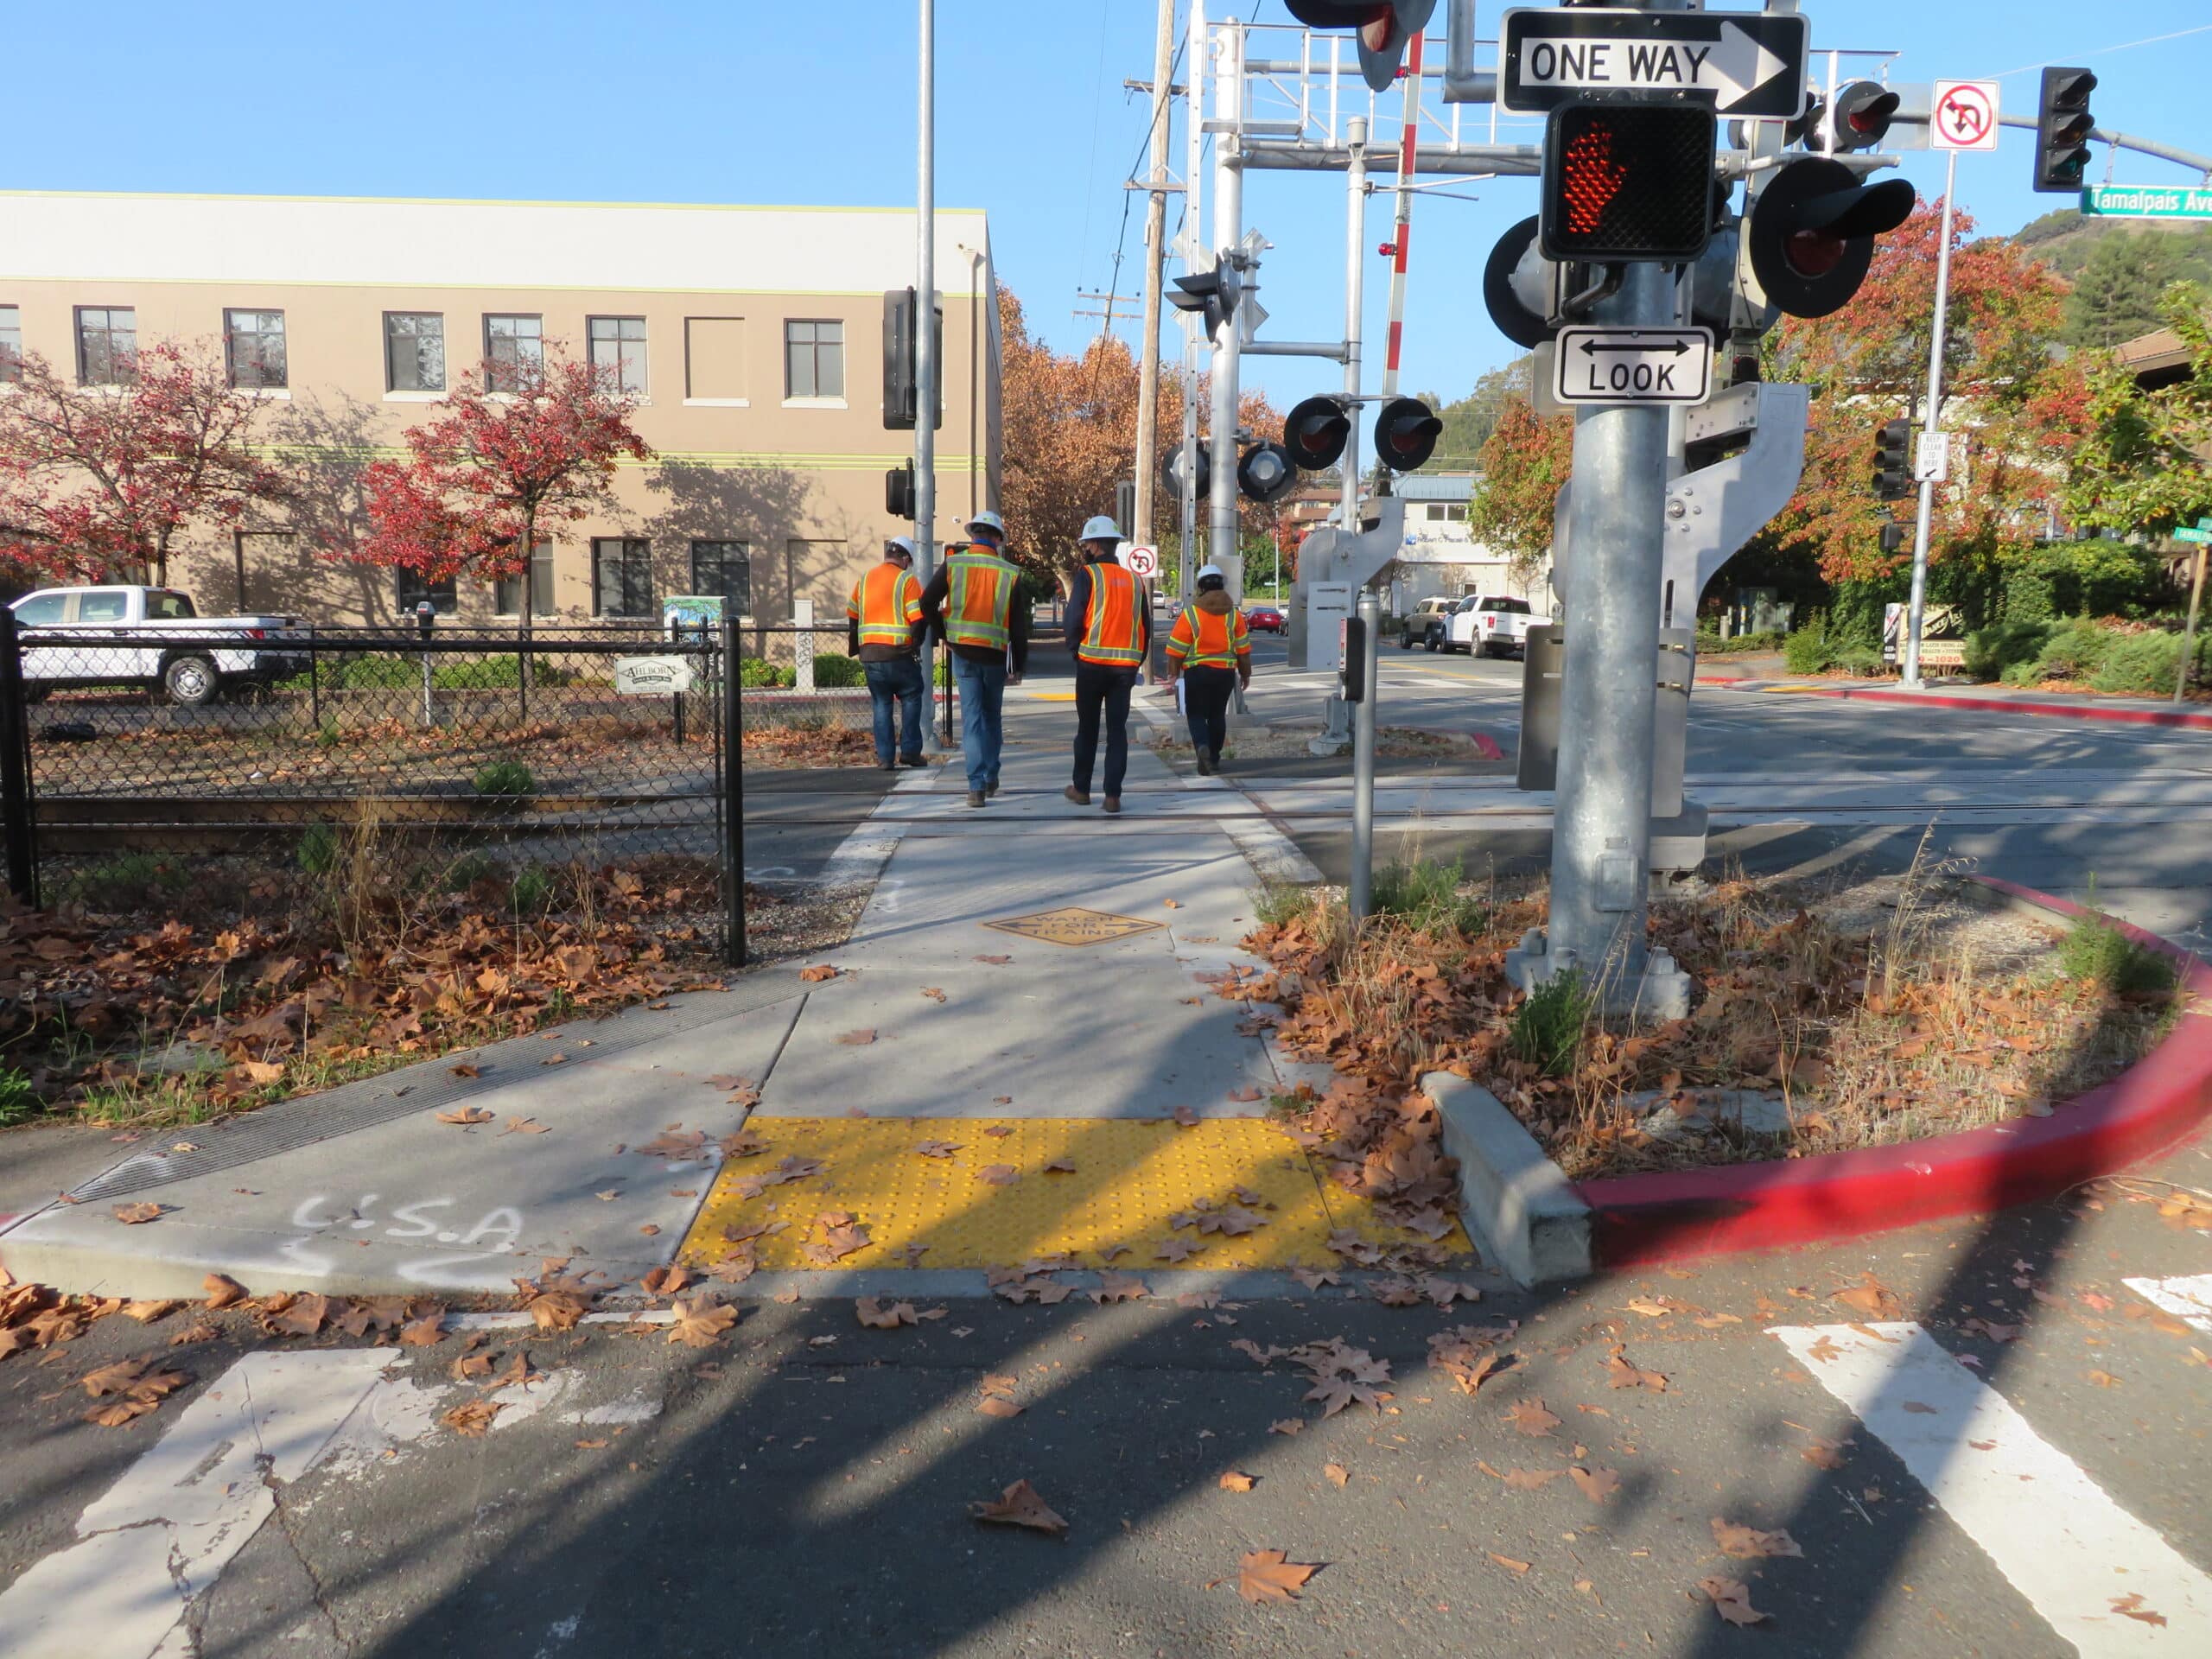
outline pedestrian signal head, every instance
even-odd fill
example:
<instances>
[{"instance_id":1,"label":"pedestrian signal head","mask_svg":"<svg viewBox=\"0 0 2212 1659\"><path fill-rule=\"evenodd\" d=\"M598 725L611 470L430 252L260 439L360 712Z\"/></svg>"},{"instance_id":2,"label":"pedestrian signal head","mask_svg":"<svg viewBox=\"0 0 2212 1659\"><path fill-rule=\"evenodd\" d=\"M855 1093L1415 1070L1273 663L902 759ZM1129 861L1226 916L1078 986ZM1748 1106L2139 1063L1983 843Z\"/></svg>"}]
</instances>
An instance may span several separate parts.
<instances>
[{"instance_id":1,"label":"pedestrian signal head","mask_svg":"<svg viewBox=\"0 0 2212 1659\"><path fill-rule=\"evenodd\" d=\"M1283 420L1283 445L1294 466L1302 471L1320 471L1333 466L1342 456L1351 433L1351 418L1342 401L1328 396L1316 396L1299 403Z\"/></svg>"},{"instance_id":2,"label":"pedestrian signal head","mask_svg":"<svg viewBox=\"0 0 2212 1659\"><path fill-rule=\"evenodd\" d=\"M1743 229L1749 266L1764 299L1787 315L1808 318L1829 315L1850 302L1870 270L1876 237L1898 228L1910 215L1917 200L1913 185L1903 179L1865 185L1849 166L1827 157L1808 157L1789 162L1770 175L1753 203Z\"/></svg>"},{"instance_id":3,"label":"pedestrian signal head","mask_svg":"<svg viewBox=\"0 0 2212 1659\"><path fill-rule=\"evenodd\" d=\"M1441 421L1429 407L1416 398L1397 397L1385 404L1378 414L1374 436L1376 458L1381 464L1396 473L1414 470L1428 462L1443 429Z\"/></svg>"},{"instance_id":4,"label":"pedestrian signal head","mask_svg":"<svg viewBox=\"0 0 2212 1659\"><path fill-rule=\"evenodd\" d=\"M1696 259L1707 245L1713 224L1716 119L1712 111L1685 105L1586 101L1564 105L1552 111L1548 123L1540 200L1540 244L1545 258L1590 262L1649 261L1675 263Z\"/></svg>"}]
</instances>

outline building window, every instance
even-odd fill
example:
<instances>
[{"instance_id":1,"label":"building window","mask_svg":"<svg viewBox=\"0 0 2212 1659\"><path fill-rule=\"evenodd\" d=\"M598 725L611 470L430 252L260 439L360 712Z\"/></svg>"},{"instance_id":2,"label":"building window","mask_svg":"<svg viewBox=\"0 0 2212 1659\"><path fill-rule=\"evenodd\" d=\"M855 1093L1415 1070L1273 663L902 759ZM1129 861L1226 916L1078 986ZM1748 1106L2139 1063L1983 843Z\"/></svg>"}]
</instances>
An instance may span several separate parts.
<instances>
[{"instance_id":1,"label":"building window","mask_svg":"<svg viewBox=\"0 0 2212 1659\"><path fill-rule=\"evenodd\" d=\"M13 305L0 306L0 383L20 379L22 346L19 308Z\"/></svg>"},{"instance_id":2,"label":"building window","mask_svg":"<svg viewBox=\"0 0 2212 1659\"><path fill-rule=\"evenodd\" d=\"M553 544L549 541L540 540L531 562L530 583L532 616L556 615ZM524 581L520 574L494 582L495 609L499 615L519 617L523 613Z\"/></svg>"},{"instance_id":3,"label":"building window","mask_svg":"<svg viewBox=\"0 0 2212 1659\"><path fill-rule=\"evenodd\" d=\"M224 316L226 357L230 385L239 389L284 388L288 385L284 314L281 311L225 308Z\"/></svg>"},{"instance_id":4,"label":"building window","mask_svg":"<svg viewBox=\"0 0 2212 1659\"><path fill-rule=\"evenodd\" d=\"M540 379L543 364L542 319L539 315L486 315L484 320L486 390L493 392L512 393Z\"/></svg>"},{"instance_id":5,"label":"building window","mask_svg":"<svg viewBox=\"0 0 2212 1659\"><path fill-rule=\"evenodd\" d=\"M1465 505L1453 504L1447 507L1446 516L1449 522L1457 523L1464 523L1467 521L1469 509Z\"/></svg>"},{"instance_id":6,"label":"building window","mask_svg":"<svg viewBox=\"0 0 2212 1659\"><path fill-rule=\"evenodd\" d=\"M733 541L693 541L690 547L692 596L720 596L726 601L726 616L734 619L752 614L748 544Z\"/></svg>"},{"instance_id":7,"label":"building window","mask_svg":"<svg viewBox=\"0 0 2212 1659\"><path fill-rule=\"evenodd\" d=\"M385 319L388 391L443 391L446 383L445 346L442 314L385 313Z\"/></svg>"},{"instance_id":8,"label":"building window","mask_svg":"<svg viewBox=\"0 0 2212 1659\"><path fill-rule=\"evenodd\" d=\"M685 395L688 399L735 403L746 397L743 342L744 319L733 317L693 317L685 319Z\"/></svg>"},{"instance_id":9,"label":"building window","mask_svg":"<svg viewBox=\"0 0 2212 1659\"><path fill-rule=\"evenodd\" d=\"M421 603L427 599L438 616L452 616L458 607L456 581L450 575L435 582L427 582L420 573L410 569L402 569L397 571L397 594L399 608L404 618L412 619Z\"/></svg>"},{"instance_id":10,"label":"building window","mask_svg":"<svg viewBox=\"0 0 2212 1659\"><path fill-rule=\"evenodd\" d=\"M591 317L588 323L590 360L594 368L606 371L616 391L643 396L647 391L647 372L645 321L641 317Z\"/></svg>"},{"instance_id":11,"label":"building window","mask_svg":"<svg viewBox=\"0 0 2212 1659\"><path fill-rule=\"evenodd\" d=\"M1428 522L1444 522L1446 518L1446 507L1442 504L1430 504L1425 507L1425 519Z\"/></svg>"},{"instance_id":12,"label":"building window","mask_svg":"<svg viewBox=\"0 0 2212 1659\"><path fill-rule=\"evenodd\" d=\"M128 384L136 381L136 322L134 308L76 308L79 382L86 385Z\"/></svg>"},{"instance_id":13,"label":"building window","mask_svg":"<svg viewBox=\"0 0 2212 1659\"><path fill-rule=\"evenodd\" d=\"M842 397L844 394L843 326L841 321L785 321L786 398Z\"/></svg>"},{"instance_id":14,"label":"building window","mask_svg":"<svg viewBox=\"0 0 2212 1659\"><path fill-rule=\"evenodd\" d=\"M649 542L641 538L594 538L592 544L594 586L593 615L610 619L650 618L653 613Z\"/></svg>"}]
</instances>

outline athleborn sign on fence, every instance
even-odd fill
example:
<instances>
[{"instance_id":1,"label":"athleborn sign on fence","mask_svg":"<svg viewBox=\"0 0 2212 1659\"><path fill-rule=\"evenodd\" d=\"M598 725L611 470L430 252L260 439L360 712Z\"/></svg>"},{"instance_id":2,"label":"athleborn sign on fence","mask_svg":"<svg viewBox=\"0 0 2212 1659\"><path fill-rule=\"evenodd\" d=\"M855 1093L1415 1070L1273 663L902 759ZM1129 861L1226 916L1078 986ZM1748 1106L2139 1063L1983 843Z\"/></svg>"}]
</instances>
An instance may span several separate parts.
<instances>
[{"instance_id":1,"label":"athleborn sign on fence","mask_svg":"<svg viewBox=\"0 0 2212 1659\"><path fill-rule=\"evenodd\" d=\"M1567 327L1560 330L1555 347L1553 393L1557 403L1581 404L1703 404L1710 396L1713 335L1704 327Z\"/></svg>"},{"instance_id":2,"label":"athleborn sign on fence","mask_svg":"<svg viewBox=\"0 0 2212 1659\"><path fill-rule=\"evenodd\" d=\"M1807 17L1795 14L1650 12L1618 9L1523 9L1503 13L1498 103L1505 110L1541 114L1567 102L1603 93L1664 99L1675 94L1732 117L1787 118L1799 114L1804 99L1808 28Z\"/></svg>"}]
</instances>

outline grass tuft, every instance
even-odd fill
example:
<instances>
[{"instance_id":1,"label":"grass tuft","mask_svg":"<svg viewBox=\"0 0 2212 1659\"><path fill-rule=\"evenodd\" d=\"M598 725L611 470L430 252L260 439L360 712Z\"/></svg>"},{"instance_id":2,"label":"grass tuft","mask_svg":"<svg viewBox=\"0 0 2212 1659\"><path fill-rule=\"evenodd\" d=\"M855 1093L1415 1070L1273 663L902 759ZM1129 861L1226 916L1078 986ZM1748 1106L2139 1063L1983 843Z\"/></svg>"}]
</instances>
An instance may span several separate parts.
<instances>
[{"instance_id":1,"label":"grass tuft","mask_svg":"<svg viewBox=\"0 0 2212 1659\"><path fill-rule=\"evenodd\" d=\"M1515 1056L1554 1077L1568 1076L1574 1070L1595 1006L1595 993L1585 988L1579 970L1572 969L1548 979L1526 998L1514 1017L1510 1040Z\"/></svg>"},{"instance_id":2,"label":"grass tuft","mask_svg":"<svg viewBox=\"0 0 2212 1659\"><path fill-rule=\"evenodd\" d=\"M1461 891L1466 880L1461 861L1421 859L1408 863L1390 863L1376 871L1372 892L1374 912L1400 918L1416 931L1431 932L1455 931L1465 938L1478 937L1489 925L1490 908L1484 899Z\"/></svg>"},{"instance_id":3,"label":"grass tuft","mask_svg":"<svg viewBox=\"0 0 2212 1659\"><path fill-rule=\"evenodd\" d=\"M2100 917L2088 914L2078 918L2058 944L2058 964L2065 976L2120 994L2162 993L2171 989L2177 978L2172 965L2164 958L2140 947Z\"/></svg>"}]
</instances>

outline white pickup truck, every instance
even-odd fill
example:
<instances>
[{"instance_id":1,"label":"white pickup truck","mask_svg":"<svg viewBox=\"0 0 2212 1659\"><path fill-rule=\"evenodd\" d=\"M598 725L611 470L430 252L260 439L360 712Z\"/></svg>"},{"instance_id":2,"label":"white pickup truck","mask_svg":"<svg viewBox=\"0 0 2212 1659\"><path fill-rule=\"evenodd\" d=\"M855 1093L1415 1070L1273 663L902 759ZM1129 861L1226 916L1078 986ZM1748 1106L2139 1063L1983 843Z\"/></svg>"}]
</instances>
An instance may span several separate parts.
<instances>
[{"instance_id":1,"label":"white pickup truck","mask_svg":"<svg viewBox=\"0 0 2212 1659\"><path fill-rule=\"evenodd\" d=\"M177 704L196 707L213 701L227 685L264 685L307 671L308 660L294 618L281 615L200 618L188 595L173 589L126 584L41 589L12 602L28 694L35 700L59 689L122 686L158 688ZM156 642L165 634L176 636L177 643Z\"/></svg>"},{"instance_id":2,"label":"white pickup truck","mask_svg":"<svg viewBox=\"0 0 2212 1659\"><path fill-rule=\"evenodd\" d=\"M1529 601L1510 596L1476 594L1464 599L1446 620L1442 648L1485 657L1501 655L1524 656L1529 627L1545 625L1546 619L1535 616Z\"/></svg>"}]
</instances>

